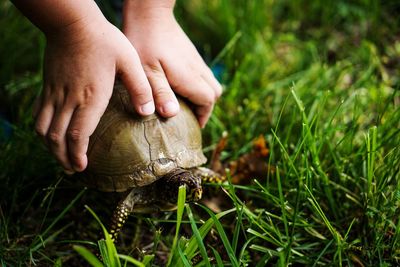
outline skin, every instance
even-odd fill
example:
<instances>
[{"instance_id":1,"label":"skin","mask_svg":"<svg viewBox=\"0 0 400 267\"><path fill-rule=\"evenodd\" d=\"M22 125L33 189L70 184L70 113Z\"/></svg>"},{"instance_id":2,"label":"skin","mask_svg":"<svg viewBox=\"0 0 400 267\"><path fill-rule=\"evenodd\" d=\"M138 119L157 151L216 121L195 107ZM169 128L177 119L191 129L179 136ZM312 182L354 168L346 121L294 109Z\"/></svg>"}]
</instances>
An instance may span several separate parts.
<instances>
[{"instance_id":1,"label":"skin","mask_svg":"<svg viewBox=\"0 0 400 267\"><path fill-rule=\"evenodd\" d=\"M201 126L204 127L209 118L216 100L220 97L222 90L221 86L201 57L194 46L178 24L173 14L173 7L176 1L140 0L124 1L123 26L123 31L127 37L138 51L144 70L151 85L157 111L161 114L168 117L176 114L179 108L174 92L188 99L195 105L194 110Z\"/></svg>"},{"instance_id":2,"label":"skin","mask_svg":"<svg viewBox=\"0 0 400 267\"><path fill-rule=\"evenodd\" d=\"M34 116L36 120L35 129L68 174L83 171L87 166L87 149L89 140L107 106L112 93L115 76L119 76L130 94L133 107L141 115L151 115L156 109L163 117L175 116L179 110L176 98L172 90L186 97L196 105L195 109L200 125L204 126L210 115L216 99L221 93L221 88L189 40L176 22L172 13L174 2L169 0L159 1L148 0L144 1L126 0L124 10L124 34L106 20L94 1L75 0L63 1L43 0L39 1L15 0L12 2L45 34L47 42L44 63L43 89L34 109Z\"/></svg>"}]
</instances>

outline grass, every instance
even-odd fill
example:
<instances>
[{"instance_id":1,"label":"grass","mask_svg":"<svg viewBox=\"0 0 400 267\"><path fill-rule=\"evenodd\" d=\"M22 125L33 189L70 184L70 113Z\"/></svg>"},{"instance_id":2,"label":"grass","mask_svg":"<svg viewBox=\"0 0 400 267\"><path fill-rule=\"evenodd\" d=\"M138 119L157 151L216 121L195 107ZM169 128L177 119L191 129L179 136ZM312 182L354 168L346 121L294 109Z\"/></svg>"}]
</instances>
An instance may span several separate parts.
<instances>
[{"instance_id":1,"label":"grass","mask_svg":"<svg viewBox=\"0 0 400 267\"><path fill-rule=\"evenodd\" d=\"M203 134L205 151L208 157L225 130L229 135L227 146L222 155L223 162L232 161L251 150L252 140L261 135L267 139L270 152L268 161L277 170L258 177L250 177L241 184L224 183L217 195L216 205L222 210L214 213L204 204L180 204L179 213L171 212L150 216L131 215L113 254L124 254L132 262L161 267L169 262L171 266L280 266L293 265L316 266L322 265L343 266L398 266L400 259L400 94L400 23L395 15L400 7L397 1L360 0L356 1L219 1L179 1L176 13L183 26L214 70L222 70L221 79L225 89ZM84 206L91 206L103 221L109 217L114 196L83 189L61 175L60 169L33 132L33 120L30 114L33 101L41 86L41 67L45 41L38 31L17 13L9 2L3 0L0 4L1 52L0 91L0 110L2 118L7 119L7 126L1 126L0 159L0 265L5 266L85 266L86 262L76 251L94 253L107 250L107 245L99 241L101 228ZM218 190L209 184L204 190L212 192Z\"/></svg>"}]
</instances>

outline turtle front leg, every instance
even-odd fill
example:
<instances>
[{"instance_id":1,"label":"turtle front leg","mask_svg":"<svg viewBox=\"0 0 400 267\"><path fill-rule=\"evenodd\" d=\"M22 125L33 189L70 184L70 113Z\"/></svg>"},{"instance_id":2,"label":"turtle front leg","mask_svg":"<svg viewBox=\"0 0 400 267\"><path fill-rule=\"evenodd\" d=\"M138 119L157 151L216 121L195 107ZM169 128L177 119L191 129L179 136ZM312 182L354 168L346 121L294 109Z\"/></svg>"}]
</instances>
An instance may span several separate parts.
<instances>
[{"instance_id":1,"label":"turtle front leg","mask_svg":"<svg viewBox=\"0 0 400 267\"><path fill-rule=\"evenodd\" d=\"M129 208L124 201L121 201L116 208L113 214L111 219L111 223L109 229L109 234L111 235L111 239L115 242L119 233L123 227L128 217L129 212Z\"/></svg>"},{"instance_id":2,"label":"turtle front leg","mask_svg":"<svg viewBox=\"0 0 400 267\"><path fill-rule=\"evenodd\" d=\"M138 190L137 188L134 188L127 192L126 192L124 196L119 203L115 209L111 218L111 221L109 229L109 234L111 235L111 239L115 242L117 239L118 234L122 229L128 217L129 213L132 213L134 207L139 201L142 196L142 190Z\"/></svg>"},{"instance_id":3,"label":"turtle front leg","mask_svg":"<svg viewBox=\"0 0 400 267\"><path fill-rule=\"evenodd\" d=\"M220 184L227 180L225 175L221 175L218 173L210 169L203 167L195 167L197 168L193 168L193 172L196 176L201 177L201 179L203 182L214 183Z\"/></svg>"},{"instance_id":4,"label":"turtle front leg","mask_svg":"<svg viewBox=\"0 0 400 267\"><path fill-rule=\"evenodd\" d=\"M128 215L132 212L145 213L150 213L159 210L153 205L156 200L158 196L155 195L154 184L151 184L146 186L133 188L131 190L119 203L116 208L113 214L111 219L111 223L109 228L109 232L113 241L116 241L118 234L123 227L127 219Z\"/></svg>"}]
</instances>

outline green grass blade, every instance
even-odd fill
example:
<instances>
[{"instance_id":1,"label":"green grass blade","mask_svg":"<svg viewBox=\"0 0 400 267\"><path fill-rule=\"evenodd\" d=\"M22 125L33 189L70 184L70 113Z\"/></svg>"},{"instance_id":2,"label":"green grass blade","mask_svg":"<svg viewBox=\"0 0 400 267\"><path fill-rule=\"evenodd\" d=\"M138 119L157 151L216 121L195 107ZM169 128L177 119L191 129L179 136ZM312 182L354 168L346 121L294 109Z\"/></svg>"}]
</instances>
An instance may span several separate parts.
<instances>
[{"instance_id":1,"label":"green grass blade","mask_svg":"<svg viewBox=\"0 0 400 267\"><path fill-rule=\"evenodd\" d=\"M179 255L180 259L181 259L184 266L186 267L190 267L192 266L191 264L185 255L181 248L180 244L178 244L177 248Z\"/></svg>"},{"instance_id":2,"label":"green grass blade","mask_svg":"<svg viewBox=\"0 0 400 267\"><path fill-rule=\"evenodd\" d=\"M376 153L376 149L377 143L376 145L377 133L377 128L378 127L374 126L369 131L367 135L367 177L368 193L369 199L373 201L374 199L373 194L375 193L376 185L376 181L373 180L374 176L374 170Z\"/></svg>"},{"instance_id":3,"label":"green grass blade","mask_svg":"<svg viewBox=\"0 0 400 267\"><path fill-rule=\"evenodd\" d=\"M331 233L336 243L337 247L337 249L335 253L335 258L337 255L338 259L339 266L342 266L342 254L343 244L344 242L342 237L338 231L334 228L328 219L320 206L310 190L306 185L304 185L307 191L310 196L308 199L313 207L324 222L327 227Z\"/></svg>"},{"instance_id":4,"label":"green grass blade","mask_svg":"<svg viewBox=\"0 0 400 267\"><path fill-rule=\"evenodd\" d=\"M332 244L334 242L333 238L332 240L330 240L326 246L324 248L319 254L314 263L312 267L317 266L318 263L319 265L319 259L324 255L327 250Z\"/></svg>"},{"instance_id":5,"label":"green grass blade","mask_svg":"<svg viewBox=\"0 0 400 267\"><path fill-rule=\"evenodd\" d=\"M216 260L217 264L218 267L224 267L224 265L221 257L217 250L215 249L211 246L210 247L212 250Z\"/></svg>"},{"instance_id":6,"label":"green grass blade","mask_svg":"<svg viewBox=\"0 0 400 267\"><path fill-rule=\"evenodd\" d=\"M154 255L144 255L142 262L145 266L151 266L151 264L154 258Z\"/></svg>"},{"instance_id":7,"label":"green grass blade","mask_svg":"<svg viewBox=\"0 0 400 267\"><path fill-rule=\"evenodd\" d=\"M267 265L268 261L272 256L271 254L267 253L259 260L259 261L255 267L263 267Z\"/></svg>"},{"instance_id":8,"label":"green grass blade","mask_svg":"<svg viewBox=\"0 0 400 267\"><path fill-rule=\"evenodd\" d=\"M99 224L101 227L103 231L103 233L105 237L105 243L108 259L109 257L109 263L111 267L119 267L122 265L121 264L118 258L118 254L115 246L113 240L112 242L111 236L107 231L105 227L102 223L101 221L92 209L86 205L85 204L85 208L89 211ZM102 254L103 258L105 255ZM105 253L105 251L102 252Z\"/></svg>"},{"instance_id":9,"label":"green grass blade","mask_svg":"<svg viewBox=\"0 0 400 267\"><path fill-rule=\"evenodd\" d=\"M242 33L241 31L237 31L233 36L227 43L223 49L221 51L214 59L211 63L210 66L213 66L221 60L235 45L242 35Z\"/></svg>"},{"instance_id":10,"label":"green grass blade","mask_svg":"<svg viewBox=\"0 0 400 267\"><path fill-rule=\"evenodd\" d=\"M56 259L54 263L53 267L62 267L62 258L60 257Z\"/></svg>"},{"instance_id":11,"label":"green grass blade","mask_svg":"<svg viewBox=\"0 0 400 267\"><path fill-rule=\"evenodd\" d=\"M192 259L198 247L197 241L195 236L192 236L185 250L185 255L187 255L188 259ZM201 235L201 238L204 238L208 233L211 229L213 225L213 220L214 219L210 218L199 228L199 231ZM227 210L220 213L216 215L217 219L221 218L226 215L232 213L237 210L235 209L237 208L234 208Z\"/></svg>"},{"instance_id":12,"label":"green grass blade","mask_svg":"<svg viewBox=\"0 0 400 267\"><path fill-rule=\"evenodd\" d=\"M283 194L282 185L280 175L280 170L278 166L277 165L276 170L277 185L278 187L279 197L281 209L282 215L282 219L284 223L285 232L286 236L289 236L288 221L287 223L286 213L285 202Z\"/></svg>"},{"instance_id":13,"label":"green grass blade","mask_svg":"<svg viewBox=\"0 0 400 267\"><path fill-rule=\"evenodd\" d=\"M257 238L256 236L251 236L253 237L249 237L243 245L240 252L239 256L239 260L241 264L242 262L242 266L245 266L245 263L244 256L248 246L252 243L251 242Z\"/></svg>"},{"instance_id":14,"label":"green grass blade","mask_svg":"<svg viewBox=\"0 0 400 267\"><path fill-rule=\"evenodd\" d=\"M237 247L239 238L240 230L242 229L243 225L242 226L243 210L243 206L241 206L240 205L239 210L237 213L237 218L233 234L232 247L234 253L236 256Z\"/></svg>"},{"instance_id":15,"label":"green grass blade","mask_svg":"<svg viewBox=\"0 0 400 267\"><path fill-rule=\"evenodd\" d=\"M118 254L118 258L122 259L127 262L134 264L136 266L143 267L147 266L146 265L139 261L129 256L125 255Z\"/></svg>"},{"instance_id":16,"label":"green grass blade","mask_svg":"<svg viewBox=\"0 0 400 267\"><path fill-rule=\"evenodd\" d=\"M204 206L199 204L199 206L203 208L209 215L213 220L219 234L226 250L229 257L231 261L232 266L238 267L239 265L234 252L230 243L224 230L222 225L213 212L208 208Z\"/></svg>"},{"instance_id":17,"label":"green grass blade","mask_svg":"<svg viewBox=\"0 0 400 267\"><path fill-rule=\"evenodd\" d=\"M50 242L51 240L55 240L55 239L58 235L62 233L69 227L73 224L72 222L67 225L66 225L60 229L56 231L50 235L45 239L44 238L43 240L41 235L38 237L39 239L37 243L37 245L30 249L30 253L32 253L38 251L41 247L45 247L46 243Z\"/></svg>"},{"instance_id":18,"label":"green grass blade","mask_svg":"<svg viewBox=\"0 0 400 267\"><path fill-rule=\"evenodd\" d=\"M205 246L203 242L203 238L199 231L198 226L197 228L196 222L194 218L193 214L190 208L189 204L185 204L186 209L188 217L189 218L193 233L195 237L202 256L206 266L209 267L211 267L209 260L208 262L208 257L207 252Z\"/></svg>"},{"instance_id":19,"label":"green grass blade","mask_svg":"<svg viewBox=\"0 0 400 267\"><path fill-rule=\"evenodd\" d=\"M182 220L185 205L186 199L186 185L185 187L184 185L179 187L178 197L177 210L177 217L175 234L172 247L170 253L168 261L167 266L170 266L174 253L175 255L175 250L178 239L179 231Z\"/></svg>"},{"instance_id":20,"label":"green grass blade","mask_svg":"<svg viewBox=\"0 0 400 267\"><path fill-rule=\"evenodd\" d=\"M30 247L32 248L33 246L32 252L35 251L44 244L43 239L42 237L46 236L49 231L53 228L55 224L61 220L61 219L72 207L83 194L85 191L85 189L82 189L77 195L62 211L52 222L43 232L41 235L35 238Z\"/></svg>"},{"instance_id":21,"label":"green grass blade","mask_svg":"<svg viewBox=\"0 0 400 267\"><path fill-rule=\"evenodd\" d=\"M80 254L91 266L98 267L104 267L104 266L96 256L89 251L89 250L82 246L76 245L74 245L73 248L76 252Z\"/></svg>"},{"instance_id":22,"label":"green grass blade","mask_svg":"<svg viewBox=\"0 0 400 267\"><path fill-rule=\"evenodd\" d=\"M311 152L313 163L316 169L324 184L324 187L323 187L335 218L338 218L336 204L335 204L331 189L328 184L329 184L329 179L325 172L322 170L321 163L316 145L316 141L311 129L312 125L306 115L305 110L303 103L297 95L293 87L291 93L300 111L302 116L303 128L305 131L303 138L307 141L309 151Z\"/></svg>"},{"instance_id":23,"label":"green grass blade","mask_svg":"<svg viewBox=\"0 0 400 267\"><path fill-rule=\"evenodd\" d=\"M98 248L100 252L101 258L106 267L113 266L113 263L111 261L110 256L108 252L106 241L103 239L102 239L98 241Z\"/></svg>"},{"instance_id":24,"label":"green grass blade","mask_svg":"<svg viewBox=\"0 0 400 267\"><path fill-rule=\"evenodd\" d=\"M263 233L261 233L251 228L249 228L248 227L247 232L257 237L273 244L277 244L274 241L274 239L272 239L265 234L269 234L267 232Z\"/></svg>"},{"instance_id":25,"label":"green grass blade","mask_svg":"<svg viewBox=\"0 0 400 267\"><path fill-rule=\"evenodd\" d=\"M249 248L253 250L269 254L272 256L278 256L278 252L272 249L270 249L260 245L258 245L254 244L249 247Z\"/></svg>"},{"instance_id":26,"label":"green grass blade","mask_svg":"<svg viewBox=\"0 0 400 267\"><path fill-rule=\"evenodd\" d=\"M306 185L303 186L307 189L306 190L310 196L309 200L311 204L314 208L318 214L324 222L327 227L337 242L340 242L340 235L337 231L332 225L329 220L326 216L318 202L315 198L310 190Z\"/></svg>"}]
</instances>

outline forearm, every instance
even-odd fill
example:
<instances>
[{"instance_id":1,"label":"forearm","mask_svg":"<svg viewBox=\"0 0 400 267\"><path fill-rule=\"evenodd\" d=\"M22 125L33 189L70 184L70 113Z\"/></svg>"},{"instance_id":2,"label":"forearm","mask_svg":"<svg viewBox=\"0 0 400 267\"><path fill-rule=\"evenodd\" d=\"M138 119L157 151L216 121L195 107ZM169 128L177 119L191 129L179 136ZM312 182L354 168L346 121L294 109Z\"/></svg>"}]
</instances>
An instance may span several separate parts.
<instances>
[{"instance_id":1,"label":"forearm","mask_svg":"<svg viewBox=\"0 0 400 267\"><path fill-rule=\"evenodd\" d=\"M90 20L105 20L105 19L95 2L90 0L82 1L84 0L63 0L65 1L53 0L11 0L14 4L27 18L47 35L51 35L63 29L64 30L70 28L78 27Z\"/></svg>"}]
</instances>

